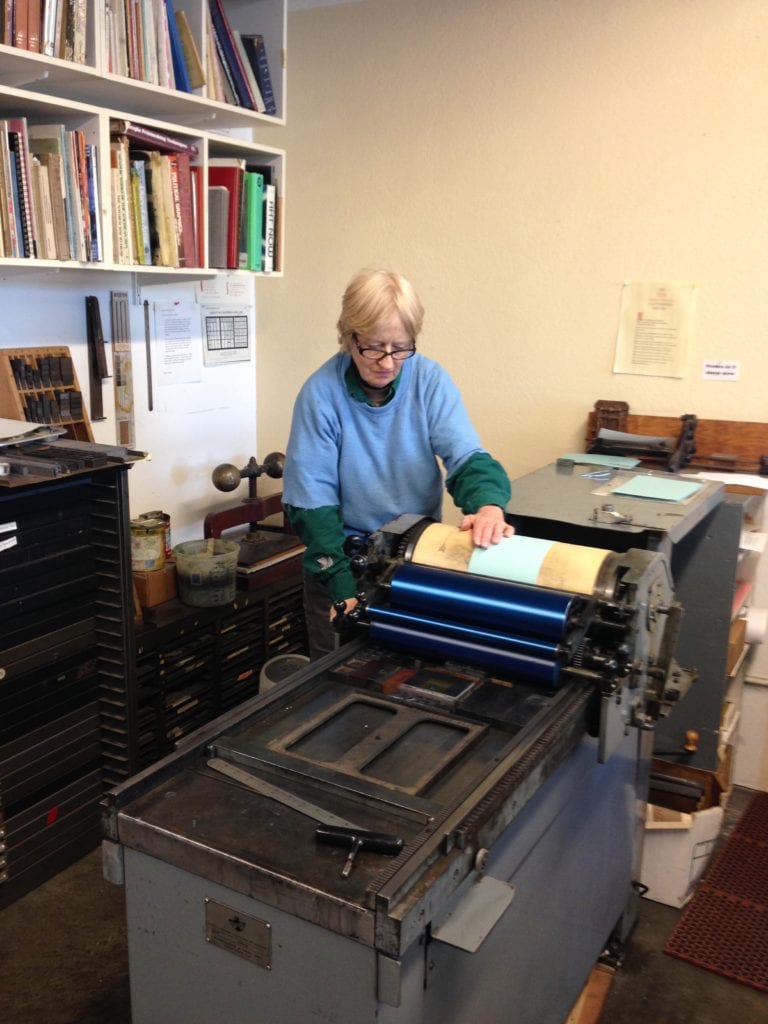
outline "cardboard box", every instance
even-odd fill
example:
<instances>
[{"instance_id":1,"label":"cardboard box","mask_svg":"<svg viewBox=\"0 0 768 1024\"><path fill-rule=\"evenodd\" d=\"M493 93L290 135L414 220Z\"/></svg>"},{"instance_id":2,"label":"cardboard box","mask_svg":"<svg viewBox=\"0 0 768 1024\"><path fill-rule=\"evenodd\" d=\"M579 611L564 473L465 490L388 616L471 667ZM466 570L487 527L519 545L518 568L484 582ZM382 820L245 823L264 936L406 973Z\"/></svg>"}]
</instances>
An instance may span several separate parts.
<instances>
[{"instance_id":1,"label":"cardboard box","mask_svg":"<svg viewBox=\"0 0 768 1024\"><path fill-rule=\"evenodd\" d=\"M693 893L708 864L722 825L724 810L718 805L690 815L649 804L646 809L646 818L640 880L647 887L646 898L677 908L682 907Z\"/></svg>"},{"instance_id":2,"label":"cardboard box","mask_svg":"<svg viewBox=\"0 0 768 1024\"><path fill-rule=\"evenodd\" d=\"M132 572L133 582L141 607L149 608L173 599L177 596L176 573L176 567L174 563L166 563L162 568L150 571Z\"/></svg>"}]
</instances>

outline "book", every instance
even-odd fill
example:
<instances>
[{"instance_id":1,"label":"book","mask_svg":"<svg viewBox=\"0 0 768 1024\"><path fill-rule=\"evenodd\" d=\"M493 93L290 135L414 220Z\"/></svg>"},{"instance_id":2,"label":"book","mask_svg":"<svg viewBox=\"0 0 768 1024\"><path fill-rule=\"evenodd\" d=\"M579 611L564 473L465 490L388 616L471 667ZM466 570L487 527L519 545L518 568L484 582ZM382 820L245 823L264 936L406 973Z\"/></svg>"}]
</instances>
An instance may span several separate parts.
<instances>
[{"instance_id":1,"label":"book","mask_svg":"<svg viewBox=\"0 0 768 1024\"><path fill-rule=\"evenodd\" d=\"M262 173L245 169L245 214L246 252L245 269L253 271L262 271L262 230L264 182Z\"/></svg>"},{"instance_id":2,"label":"book","mask_svg":"<svg viewBox=\"0 0 768 1024\"><path fill-rule=\"evenodd\" d=\"M160 265L175 268L179 266L179 254L171 170L169 155L154 151L151 155L151 159L153 170L153 188L157 185L157 192L159 199L156 209L159 214L158 229L160 244Z\"/></svg>"},{"instance_id":3,"label":"book","mask_svg":"<svg viewBox=\"0 0 768 1024\"><path fill-rule=\"evenodd\" d=\"M158 84L167 89L172 90L176 89L167 15L167 10L164 0L153 0L156 23L158 76Z\"/></svg>"},{"instance_id":4,"label":"book","mask_svg":"<svg viewBox=\"0 0 768 1024\"><path fill-rule=\"evenodd\" d=\"M265 184L263 192L263 234L262 269L264 273L272 273L275 269L276 210L276 186L272 184Z\"/></svg>"},{"instance_id":5,"label":"book","mask_svg":"<svg viewBox=\"0 0 768 1024\"><path fill-rule=\"evenodd\" d=\"M28 143L30 152L36 156L48 167L51 190L52 213L56 237L57 258L63 260L75 258L75 253L65 160L65 129L63 124L30 124L28 128Z\"/></svg>"},{"instance_id":6,"label":"book","mask_svg":"<svg viewBox=\"0 0 768 1024\"><path fill-rule=\"evenodd\" d=\"M206 266L205 253L204 212L204 198L203 167L194 164L190 169L190 175L192 191L193 210L194 232L195 237L197 266L202 267Z\"/></svg>"},{"instance_id":7,"label":"book","mask_svg":"<svg viewBox=\"0 0 768 1024\"><path fill-rule=\"evenodd\" d=\"M178 30L176 19L171 0L165 0L167 28L171 54L173 71L176 89L187 93L191 92L191 87Z\"/></svg>"},{"instance_id":8,"label":"book","mask_svg":"<svg viewBox=\"0 0 768 1024\"><path fill-rule=\"evenodd\" d=\"M175 16L178 34L189 83L191 89L198 88L206 84L206 77L201 58L185 12L177 9Z\"/></svg>"},{"instance_id":9,"label":"book","mask_svg":"<svg viewBox=\"0 0 768 1024\"><path fill-rule=\"evenodd\" d=\"M242 64L244 73L247 79L250 90L254 100L254 109L258 112L265 112L265 105L255 73L245 50L241 35L237 30L233 30L233 40Z\"/></svg>"},{"instance_id":10,"label":"book","mask_svg":"<svg viewBox=\"0 0 768 1024\"><path fill-rule=\"evenodd\" d=\"M68 22L70 17L73 25L72 38L72 59L75 63L86 64L86 54L88 19L88 5L87 0L69 0L68 13Z\"/></svg>"},{"instance_id":11,"label":"book","mask_svg":"<svg viewBox=\"0 0 768 1024\"><path fill-rule=\"evenodd\" d=\"M144 164L147 200L149 242L152 265L161 265L162 257L159 226L162 215L162 194L158 168L158 174L157 183L155 179L155 162L152 155L159 156L158 151L148 151L141 154L135 154L133 159L141 159Z\"/></svg>"},{"instance_id":12,"label":"book","mask_svg":"<svg viewBox=\"0 0 768 1024\"><path fill-rule=\"evenodd\" d=\"M37 257L37 235L30 169L30 157L28 145L27 122L25 117L8 118L8 131L9 147L16 164L16 180L18 199L22 228L23 248L22 255L28 258Z\"/></svg>"},{"instance_id":13,"label":"book","mask_svg":"<svg viewBox=\"0 0 768 1024\"><path fill-rule=\"evenodd\" d=\"M114 211L113 225L117 228L114 240L114 259L118 264L131 265L137 262L135 232L133 214L133 203L128 139L124 136L110 140L110 164L115 173L111 177L113 184L112 192Z\"/></svg>"},{"instance_id":14,"label":"book","mask_svg":"<svg viewBox=\"0 0 768 1024\"><path fill-rule=\"evenodd\" d=\"M8 128L6 119L0 119L0 202L1 206L0 215L0 222L2 226L4 245L4 255L12 257L19 257L20 253L19 242L19 235L20 227L17 223L14 200L14 186L11 171L11 157L8 145Z\"/></svg>"},{"instance_id":15,"label":"book","mask_svg":"<svg viewBox=\"0 0 768 1024\"><path fill-rule=\"evenodd\" d=\"M51 202L49 177L47 169L36 156L30 154L30 180L38 234L37 239L37 254L40 259L56 259L56 249Z\"/></svg>"},{"instance_id":16,"label":"book","mask_svg":"<svg viewBox=\"0 0 768 1024\"><path fill-rule=\"evenodd\" d=\"M265 107L264 112L271 116L277 116L277 107L263 35L259 34L241 34L242 43L246 54L255 74Z\"/></svg>"},{"instance_id":17,"label":"book","mask_svg":"<svg viewBox=\"0 0 768 1024\"><path fill-rule=\"evenodd\" d=\"M239 263L240 217L245 167L245 160L238 158L208 158L208 186L224 186L229 192L227 239L227 255L226 268L231 269L238 269Z\"/></svg>"},{"instance_id":18,"label":"book","mask_svg":"<svg viewBox=\"0 0 768 1024\"><path fill-rule=\"evenodd\" d=\"M190 158L189 153L171 154L171 161L176 167L179 200L178 209L180 240L180 265L188 267L200 266L197 256L194 207L192 189Z\"/></svg>"},{"instance_id":19,"label":"book","mask_svg":"<svg viewBox=\"0 0 768 1024\"><path fill-rule=\"evenodd\" d=\"M187 152L195 156L198 152L197 144L177 138L159 130L125 119L115 119L110 122L110 135L123 135L145 146L149 146L169 152Z\"/></svg>"},{"instance_id":20,"label":"book","mask_svg":"<svg viewBox=\"0 0 768 1024\"><path fill-rule=\"evenodd\" d=\"M27 49L31 52L40 52L41 43L42 21L42 10L40 0L27 0ZM17 8L26 1L24 0L17 0L15 5Z\"/></svg>"},{"instance_id":21,"label":"book","mask_svg":"<svg viewBox=\"0 0 768 1024\"><path fill-rule=\"evenodd\" d=\"M82 193L80 182L77 130L67 130L65 134L65 148L64 159L68 192L72 222L70 237L70 243L73 253L73 259L83 262L87 260L84 229L84 215L82 205Z\"/></svg>"},{"instance_id":22,"label":"book","mask_svg":"<svg viewBox=\"0 0 768 1024\"><path fill-rule=\"evenodd\" d=\"M40 47L40 52L50 57L55 56L56 34L56 20L58 16L58 9L62 4L62 0L42 0L41 24Z\"/></svg>"},{"instance_id":23,"label":"book","mask_svg":"<svg viewBox=\"0 0 768 1024\"><path fill-rule=\"evenodd\" d=\"M101 223L98 184L98 153L96 144L85 143L85 160L90 236L90 262L100 262L103 258L101 232Z\"/></svg>"},{"instance_id":24,"label":"book","mask_svg":"<svg viewBox=\"0 0 768 1024\"><path fill-rule=\"evenodd\" d=\"M230 73L238 105L252 110L256 110L256 102L250 90L247 78L235 44L233 34L223 5L222 0L209 0L209 9L215 37L220 45L225 69Z\"/></svg>"},{"instance_id":25,"label":"book","mask_svg":"<svg viewBox=\"0 0 768 1024\"><path fill-rule=\"evenodd\" d=\"M69 260L71 256L69 241L69 233L65 173L63 159L60 153L47 153L41 155L40 159L48 168L50 184L52 212L56 245L56 258L63 261Z\"/></svg>"},{"instance_id":26,"label":"book","mask_svg":"<svg viewBox=\"0 0 768 1024\"><path fill-rule=\"evenodd\" d=\"M15 47L21 49L27 49L28 39L29 9L27 0L18 0L13 6L13 35Z\"/></svg>"},{"instance_id":27,"label":"book","mask_svg":"<svg viewBox=\"0 0 768 1024\"><path fill-rule=\"evenodd\" d=\"M152 265L152 254L150 240L149 218L145 162L141 159L131 159L131 174L136 236L137 240L137 262L143 265Z\"/></svg>"},{"instance_id":28,"label":"book","mask_svg":"<svg viewBox=\"0 0 768 1024\"><path fill-rule=\"evenodd\" d=\"M208 200L208 267L218 269L227 269L227 235L228 231L230 192L225 186L209 186L207 190Z\"/></svg>"}]
</instances>

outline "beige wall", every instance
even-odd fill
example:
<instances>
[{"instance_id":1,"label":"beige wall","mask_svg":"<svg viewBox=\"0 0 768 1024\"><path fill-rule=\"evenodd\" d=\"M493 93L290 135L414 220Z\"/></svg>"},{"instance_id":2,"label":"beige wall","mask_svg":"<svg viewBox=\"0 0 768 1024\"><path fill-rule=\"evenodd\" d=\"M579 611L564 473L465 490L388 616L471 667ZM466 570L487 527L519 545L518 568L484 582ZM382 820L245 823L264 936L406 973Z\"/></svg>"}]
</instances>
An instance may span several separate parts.
<instances>
[{"instance_id":1,"label":"beige wall","mask_svg":"<svg viewBox=\"0 0 768 1024\"><path fill-rule=\"evenodd\" d=\"M761 0L369 0L293 13L289 18L288 126L266 139L288 150L285 279L259 282L258 409L259 454L286 446L292 400L305 377L336 348L334 326L345 281L362 266L381 263L402 270L414 280L428 308L421 347L453 373L486 445L516 477L581 444L586 414L596 399L626 399L634 412L764 421L768 416L768 291L764 285L768 239L768 6ZM698 281L699 289L691 365L682 381L611 373L622 281ZM701 380L703 360L739 360L742 380L728 384Z\"/></svg>"}]
</instances>

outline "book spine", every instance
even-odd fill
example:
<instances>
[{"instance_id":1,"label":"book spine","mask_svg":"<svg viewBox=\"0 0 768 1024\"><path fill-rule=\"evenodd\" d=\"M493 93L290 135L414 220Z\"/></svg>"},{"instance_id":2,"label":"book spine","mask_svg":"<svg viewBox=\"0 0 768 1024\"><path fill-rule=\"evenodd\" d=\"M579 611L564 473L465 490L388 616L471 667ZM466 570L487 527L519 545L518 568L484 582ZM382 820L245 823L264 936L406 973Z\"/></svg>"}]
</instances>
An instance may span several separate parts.
<instances>
[{"instance_id":1,"label":"book spine","mask_svg":"<svg viewBox=\"0 0 768 1024\"><path fill-rule=\"evenodd\" d=\"M99 212L98 173L97 146L93 144L85 144L85 157L91 253L91 262L98 262L102 261L101 229Z\"/></svg>"},{"instance_id":2,"label":"book spine","mask_svg":"<svg viewBox=\"0 0 768 1024\"><path fill-rule=\"evenodd\" d=\"M71 255L72 260L83 261L85 257L81 230L82 216L75 150L74 131L65 131L65 148L63 152L67 197L68 230Z\"/></svg>"},{"instance_id":3,"label":"book spine","mask_svg":"<svg viewBox=\"0 0 768 1024\"><path fill-rule=\"evenodd\" d=\"M70 257L65 204L64 169L61 153L47 153L40 158L47 167L49 180L51 209L54 231L56 258L62 261L67 261Z\"/></svg>"},{"instance_id":4,"label":"book spine","mask_svg":"<svg viewBox=\"0 0 768 1024\"><path fill-rule=\"evenodd\" d=\"M276 267L274 262L275 254L276 205L276 190L274 185L269 184L264 186L263 234L264 240L262 269L264 273L272 273Z\"/></svg>"},{"instance_id":5,"label":"book spine","mask_svg":"<svg viewBox=\"0 0 768 1024\"><path fill-rule=\"evenodd\" d=\"M123 135L132 140L170 152L186 152L192 155L197 155L198 147L192 143L187 143L165 133L130 121L117 120L111 122L110 133L114 136Z\"/></svg>"},{"instance_id":6,"label":"book spine","mask_svg":"<svg viewBox=\"0 0 768 1024\"><path fill-rule=\"evenodd\" d=\"M2 39L3 43L9 46L15 45L14 34L14 3L9 0L4 0L3 9Z\"/></svg>"},{"instance_id":7,"label":"book spine","mask_svg":"<svg viewBox=\"0 0 768 1024\"><path fill-rule=\"evenodd\" d=\"M26 122L24 118L9 119L9 138L12 142L12 148L16 157L19 198L23 221L24 247L26 257L33 258L37 256L37 235L34 212L29 161L29 153L27 135Z\"/></svg>"},{"instance_id":8,"label":"book spine","mask_svg":"<svg viewBox=\"0 0 768 1024\"><path fill-rule=\"evenodd\" d=\"M87 19L88 15L87 0L75 0L74 11L73 62L81 64L86 64Z\"/></svg>"},{"instance_id":9,"label":"book spine","mask_svg":"<svg viewBox=\"0 0 768 1024\"><path fill-rule=\"evenodd\" d=\"M173 222L173 234L179 267L186 267L186 257L182 245L182 234L181 201L180 195L178 154L168 154L168 164L172 202Z\"/></svg>"},{"instance_id":10,"label":"book spine","mask_svg":"<svg viewBox=\"0 0 768 1024\"><path fill-rule=\"evenodd\" d=\"M166 8L166 20L171 53L174 77L177 91L192 92L184 58L175 16L171 0L165 0Z\"/></svg>"},{"instance_id":11,"label":"book spine","mask_svg":"<svg viewBox=\"0 0 768 1024\"><path fill-rule=\"evenodd\" d=\"M13 18L14 44L16 48L27 49L28 43L28 24L29 20L27 0L18 0L13 5L14 11Z\"/></svg>"},{"instance_id":12,"label":"book spine","mask_svg":"<svg viewBox=\"0 0 768 1024\"><path fill-rule=\"evenodd\" d=\"M40 48L40 52L48 56L53 56L55 52L55 40L57 12L60 5L58 0L44 0L42 15L42 31Z\"/></svg>"},{"instance_id":13,"label":"book spine","mask_svg":"<svg viewBox=\"0 0 768 1024\"><path fill-rule=\"evenodd\" d=\"M3 120L0 123L0 158L2 162L2 172L4 189L2 199L4 206L4 225L7 221L7 230L8 236L6 248L8 256L19 257L21 253L19 234L21 230L16 213L13 179L11 167L12 155L9 146L7 121Z\"/></svg>"},{"instance_id":14,"label":"book spine","mask_svg":"<svg viewBox=\"0 0 768 1024\"><path fill-rule=\"evenodd\" d=\"M13 152L11 152L10 165L10 180L11 194L14 210L14 218L18 228L18 251L16 255L20 257L26 256L24 237L24 224L21 207L19 182L18 167L18 163Z\"/></svg>"},{"instance_id":15,"label":"book spine","mask_svg":"<svg viewBox=\"0 0 768 1024\"><path fill-rule=\"evenodd\" d=\"M277 113L277 108L263 35L258 34L243 36L243 43L255 73L265 106L265 113L274 117Z\"/></svg>"},{"instance_id":16,"label":"book spine","mask_svg":"<svg viewBox=\"0 0 768 1024\"><path fill-rule=\"evenodd\" d=\"M233 37L248 83L251 93L254 99L255 109L259 112L265 112L265 104L261 94L255 71L250 62L240 33L233 29Z\"/></svg>"},{"instance_id":17,"label":"book spine","mask_svg":"<svg viewBox=\"0 0 768 1024\"><path fill-rule=\"evenodd\" d=\"M75 150L75 164L77 172L79 200L82 223L80 227L83 240L85 262L92 262L92 243L87 165L84 134L80 129L74 129L73 138Z\"/></svg>"},{"instance_id":18,"label":"book spine","mask_svg":"<svg viewBox=\"0 0 768 1024\"><path fill-rule=\"evenodd\" d=\"M41 19L42 13L40 0L27 0L28 5L27 48L30 52L40 52L41 40Z\"/></svg>"},{"instance_id":19,"label":"book spine","mask_svg":"<svg viewBox=\"0 0 768 1024\"><path fill-rule=\"evenodd\" d=\"M262 228L264 184L263 175L257 172L246 171L246 193L247 197L246 208L247 232L247 269L258 272L262 270Z\"/></svg>"},{"instance_id":20,"label":"book spine","mask_svg":"<svg viewBox=\"0 0 768 1024\"><path fill-rule=\"evenodd\" d=\"M137 195L139 222L139 229L142 243L141 254L141 261L143 265L152 265L152 259L148 207L148 199L146 173L146 168L143 159L132 160L132 168L137 184Z\"/></svg>"},{"instance_id":21,"label":"book spine","mask_svg":"<svg viewBox=\"0 0 768 1024\"><path fill-rule=\"evenodd\" d=\"M74 62L76 22L76 4L77 0L66 0L66 21L64 35L64 59Z\"/></svg>"},{"instance_id":22,"label":"book spine","mask_svg":"<svg viewBox=\"0 0 768 1024\"><path fill-rule=\"evenodd\" d=\"M196 252L197 266L205 267L204 202L203 168L199 166L191 166L190 173L193 202L194 233Z\"/></svg>"},{"instance_id":23,"label":"book spine","mask_svg":"<svg viewBox=\"0 0 768 1024\"><path fill-rule=\"evenodd\" d=\"M185 12L180 10L175 12L175 20L190 86L192 89L201 87L206 84L205 74L197 47Z\"/></svg>"},{"instance_id":24,"label":"book spine","mask_svg":"<svg viewBox=\"0 0 768 1024\"><path fill-rule=\"evenodd\" d=\"M189 155L185 153L177 155L177 160L179 195L179 211L181 234L181 249L180 254L184 261L182 265L189 267L199 266L195 237L194 218L194 209L191 174Z\"/></svg>"}]
</instances>

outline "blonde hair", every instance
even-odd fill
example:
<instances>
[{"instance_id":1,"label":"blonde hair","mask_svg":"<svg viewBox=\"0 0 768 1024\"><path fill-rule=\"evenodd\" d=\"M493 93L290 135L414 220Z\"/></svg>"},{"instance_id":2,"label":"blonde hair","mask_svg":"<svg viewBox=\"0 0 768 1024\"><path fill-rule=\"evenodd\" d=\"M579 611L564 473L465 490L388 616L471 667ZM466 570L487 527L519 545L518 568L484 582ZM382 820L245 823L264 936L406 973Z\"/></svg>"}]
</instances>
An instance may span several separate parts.
<instances>
[{"instance_id":1,"label":"blonde hair","mask_svg":"<svg viewBox=\"0 0 768 1024\"><path fill-rule=\"evenodd\" d=\"M423 306L411 282L399 273L380 269L367 269L356 274L348 284L343 296L341 313L337 325L339 344L349 352L354 334L370 335L381 321L396 312L399 316L408 335L415 342L422 326L424 314Z\"/></svg>"}]
</instances>

